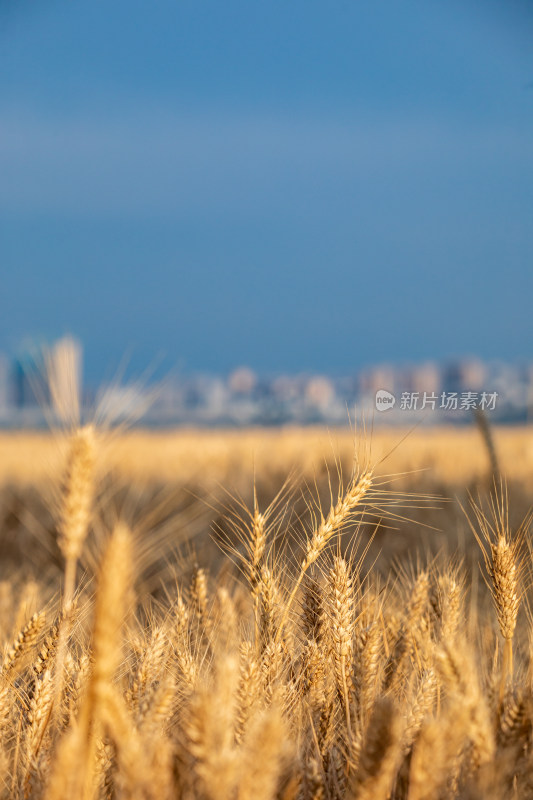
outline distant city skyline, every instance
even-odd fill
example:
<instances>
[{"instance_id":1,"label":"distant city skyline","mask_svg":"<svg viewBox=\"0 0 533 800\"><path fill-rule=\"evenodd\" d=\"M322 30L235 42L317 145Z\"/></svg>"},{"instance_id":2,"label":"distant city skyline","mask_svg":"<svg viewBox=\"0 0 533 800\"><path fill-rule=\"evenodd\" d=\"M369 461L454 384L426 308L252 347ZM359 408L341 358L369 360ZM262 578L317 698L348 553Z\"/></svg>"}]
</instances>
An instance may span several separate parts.
<instances>
[{"instance_id":1,"label":"distant city skyline","mask_svg":"<svg viewBox=\"0 0 533 800\"><path fill-rule=\"evenodd\" d=\"M124 381L140 380L150 383L202 375L227 377L241 370L250 370L259 377L273 379L278 376L321 375L337 378L364 373L368 370L406 370L436 365L443 366L461 363L504 364L520 367L533 362L533 353L520 356L516 354L512 357L485 357L473 352L450 352L441 357L390 357L372 361L364 354L346 366L341 365L335 366L328 360L323 367L310 365L306 367L300 365L280 367L259 366L250 362L228 359L226 365L221 361L210 366L186 362L184 358L173 361L169 353L162 347L151 356L145 347L139 347L137 354L134 347L127 348L121 355L110 347L108 356L97 364L85 342L71 330L66 330L60 335L26 335L17 340L13 337L7 337L7 344L2 347L0 342L0 355L11 360L41 349L43 353L58 340L72 339L79 343L83 351L83 364L81 378L85 387L93 390L115 380Z\"/></svg>"},{"instance_id":2,"label":"distant city skyline","mask_svg":"<svg viewBox=\"0 0 533 800\"><path fill-rule=\"evenodd\" d=\"M348 373L367 364L439 361L472 355L486 360L528 360L533 352L533 237L531 219L533 204L533 5L522 0L391 0L271 2L164 0L153 5L122 0L101 4L85 0L22 4L8 0L0 5L0 350L11 350L27 332L53 340L69 332L85 343L85 379L93 385L112 376L127 359L134 374L147 369L226 373L244 363L263 373L306 372Z\"/></svg>"},{"instance_id":3,"label":"distant city skyline","mask_svg":"<svg viewBox=\"0 0 533 800\"><path fill-rule=\"evenodd\" d=\"M133 381L122 375L98 386L83 385L83 345L74 338L68 336L53 342L27 345L14 355L0 353L0 427L39 427L54 420L64 425L79 424L80 419L140 421L149 425L219 425L348 424L352 413L362 414L380 424L407 424L418 421L427 424L472 423L477 412L489 414L494 421L504 423L529 421L533 412L533 361L524 364L486 363L477 359L461 359L448 363L429 362L402 365L380 364L340 376L334 376L317 372L270 375L260 374L245 365L224 375L202 373L169 375L162 381L155 381L146 375Z\"/></svg>"}]
</instances>

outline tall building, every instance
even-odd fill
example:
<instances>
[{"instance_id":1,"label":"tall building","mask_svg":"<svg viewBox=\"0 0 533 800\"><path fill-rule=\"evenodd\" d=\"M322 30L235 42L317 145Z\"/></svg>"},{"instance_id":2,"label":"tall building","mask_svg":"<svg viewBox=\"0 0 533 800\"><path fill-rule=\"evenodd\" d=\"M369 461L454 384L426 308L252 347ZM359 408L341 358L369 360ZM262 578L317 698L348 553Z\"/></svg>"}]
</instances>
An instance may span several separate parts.
<instances>
[{"instance_id":1,"label":"tall building","mask_svg":"<svg viewBox=\"0 0 533 800\"><path fill-rule=\"evenodd\" d=\"M397 391L397 385L399 373L398 368L385 364L367 368L360 372L359 377L359 384L361 393L373 395L378 391L384 389L391 392Z\"/></svg>"},{"instance_id":2,"label":"tall building","mask_svg":"<svg viewBox=\"0 0 533 800\"><path fill-rule=\"evenodd\" d=\"M42 345L32 342L24 344L12 363L11 388L11 401L14 407L20 410L46 405L49 399Z\"/></svg>"},{"instance_id":3,"label":"tall building","mask_svg":"<svg viewBox=\"0 0 533 800\"><path fill-rule=\"evenodd\" d=\"M410 382L412 387L412 391L420 393L421 397L425 393L429 395L438 393L441 389L441 372L437 364L432 362L428 362L412 368L410 371Z\"/></svg>"},{"instance_id":4,"label":"tall building","mask_svg":"<svg viewBox=\"0 0 533 800\"><path fill-rule=\"evenodd\" d=\"M333 402L335 398L335 388L333 382L329 378L322 376L313 376L307 382L305 388L305 398L308 404L318 410L326 412Z\"/></svg>"},{"instance_id":5,"label":"tall building","mask_svg":"<svg viewBox=\"0 0 533 800\"><path fill-rule=\"evenodd\" d=\"M0 414L4 413L8 410L10 403L9 391L10 383L9 359L2 353L0 353Z\"/></svg>"},{"instance_id":6,"label":"tall building","mask_svg":"<svg viewBox=\"0 0 533 800\"><path fill-rule=\"evenodd\" d=\"M246 367L240 367L233 371L228 378L228 386L231 393L238 395L250 395L257 385L258 380L256 374L250 369Z\"/></svg>"}]
</instances>

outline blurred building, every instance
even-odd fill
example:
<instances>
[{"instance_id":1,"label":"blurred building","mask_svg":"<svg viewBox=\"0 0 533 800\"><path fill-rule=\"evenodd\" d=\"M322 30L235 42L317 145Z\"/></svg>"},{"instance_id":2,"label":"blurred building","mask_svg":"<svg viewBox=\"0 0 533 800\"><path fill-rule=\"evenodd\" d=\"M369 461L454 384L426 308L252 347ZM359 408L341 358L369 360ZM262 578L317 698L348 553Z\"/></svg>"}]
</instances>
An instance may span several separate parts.
<instances>
[{"instance_id":1,"label":"blurred building","mask_svg":"<svg viewBox=\"0 0 533 800\"><path fill-rule=\"evenodd\" d=\"M250 369L246 367L240 367L230 374L228 381L228 388L233 394L242 395L247 395L251 394L257 385L258 380L256 374Z\"/></svg>"},{"instance_id":2,"label":"blurred building","mask_svg":"<svg viewBox=\"0 0 533 800\"><path fill-rule=\"evenodd\" d=\"M44 356L45 348L42 344L31 343L23 346L12 362L11 373L11 403L17 409L31 409L48 405L49 397Z\"/></svg>"},{"instance_id":3,"label":"blurred building","mask_svg":"<svg viewBox=\"0 0 533 800\"><path fill-rule=\"evenodd\" d=\"M10 402L10 367L9 360L5 354L0 353L0 414L5 415L9 408Z\"/></svg>"},{"instance_id":4,"label":"blurred building","mask_svg":"<svg viewBox=\"0 0 533 800\"><path fill-rule=\"evenodd\" d=\"M112 385L104 387L97 393L96 404L98 411L98 416L108 424L120 422L125 420L134 422L141 418L151 405L149 393L142 390L138 385L132 384L126 386Z\"/></svg>"},{"instance_id":5,"label":"blurred building","mask_svg":"<svg viewBox=\"0 0 533 800\"><path fill-rule=\"evenodd\" d=\"M331 380L323 376L314 376L308 380L305 390L305 398L307 403L314 408L323 412L327 411L332 404L336 396L334 384Z\"/></svg>"},{"instance_id":6,"label":"blurred building","mask_svg":"<svg viewBox=\"0 0 533 800\"><path fill-rule=\"evenodd\" d=\"M487 381L488 373L487 366L482 362L477 359L464 359L449 363L443 368L443 386L449 391L480 391L487 388Z\"/></svg>"},{"instance_id":7,"label":"blurred building","mask_svg":"<svg viewBox=\"0 0 533 800\"><path fill-rule=\"evenodd\" d=\"M442 378L441 371L437 365L431 362L429 362L413 368L410 371L410 377L411 391L420 393L420 395L433 393L437 394L441 390L442 384Z\"/></svg>"},{"instance_id":8,"label":"blurred building","mask_svg":"<svg viewBox=\"0 0 533 800\"><path fill-rule=\"evenodd\" d=\"M395 392L398 388L398 369L388 365L382 365L371 368L368 368L362 371L359 376L359 385L361 394L375 395L380 390L384 389L390 392Z\"/></svg>"},{"instance_id":9,"label":"blurred building","mask_svg":"<svg viewBox=\"0 0 533 800\"><path fill-rule=\"evenodd\" d=\"M284 403L288 403L296 401L301 396L302 390L301 380L298 376L282 375L275 378L271 381L271 392L273 397L278 401Z\"/></svg>"}]
</instances>

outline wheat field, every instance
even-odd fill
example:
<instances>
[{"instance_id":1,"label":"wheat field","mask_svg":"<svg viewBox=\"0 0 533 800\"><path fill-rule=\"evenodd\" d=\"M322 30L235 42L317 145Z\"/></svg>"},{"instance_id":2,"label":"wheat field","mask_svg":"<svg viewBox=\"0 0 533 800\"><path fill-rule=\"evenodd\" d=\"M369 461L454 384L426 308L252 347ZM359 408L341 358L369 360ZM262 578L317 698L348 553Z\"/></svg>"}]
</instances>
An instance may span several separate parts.
<instances>
[{"instance_id":1,"label":"wheat field","mask_svg":"<svg viewBox=\"0 0 533 800\"><path fill-rule=\"evenodd\" d=\"M0 785L2 798L76 799L295 800L477 798L533 798L533 691L530 504L533 481L533 432L526 428L493 431L493 452L476 429L354 430L293 429L232 431L114 432L89 425L56 434L6 433L0 434L0 633L3 645L0 691Z\"/></svg>"}]
</instances>

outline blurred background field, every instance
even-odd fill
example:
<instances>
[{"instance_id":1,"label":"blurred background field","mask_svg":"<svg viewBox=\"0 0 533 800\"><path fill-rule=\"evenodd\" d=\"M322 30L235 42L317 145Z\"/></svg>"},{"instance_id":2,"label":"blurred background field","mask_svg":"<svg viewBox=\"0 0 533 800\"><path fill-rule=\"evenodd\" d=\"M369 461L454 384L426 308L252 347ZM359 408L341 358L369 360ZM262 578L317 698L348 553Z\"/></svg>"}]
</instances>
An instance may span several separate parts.
<instances>
[{"instance_id":1,"label":"blurred background field","mask_svg":"<svg viewBox=\"0 0 533 800\"><path fill-rule=\"evenodd\" d=\"M142 535L144 571L155 587L161 570L177 559L186 573L199 557L215 569L221 562L220 537L233 534L227 525L233 511L253 507L254 488L260 508L266 509L282 491L277 507L281 516L280 529L289 533L296 551L319 508L327 510L341 483L347 483L356 457L360 466L375 465L385 490L424 496L420 500L396 498L398 520L369 516L357 538L361 545L373 537L367 560L387 574L394 562L405 563L442 551L449 555L459 553L477 562L479 554L460 505L468 505L468 495L488 497L493 480L491 463L483 439L475 427L398 430L294 428L217 431L209 430L135 431L101 435L98 446L97 491L93 538L119 518L124 518ZM44 566L59 574L63 566L57 545L57 507L66 456L66 439L55 433L5 432L0 435L0 570L8 573L19 566L28 572L41 572ZM495 428L493 436L501 473L508 485L511 520L518 526L530 506L533 477L533 432L532 428ZM345 533L345 547L355 531Z\"/></svg>"},{"instance_id":2,"label":"blurred background field","mask_svg":"<svg viewBox=\"0 0 533 800\"><path fill-rule=\"evenodd\" d=\"M386 458L387 471L422 472L416 477L403 477L409 482L442 482L453 487L483 478L488 469L487 456L478 432L475 427L414 429L408 430L395 428L372 431L368 426L355 431L346 428L330 429L315 427L229 430L225 431L203 430L145 431L141 429L110 437L103 437L100 470L115 473L118 478L142 484L159 483L179 484L194 480L243 486L242 481L251 483L254 470L260 482L275 478L280 479L294 469L307 479L324 464L339 458L346 468L358 453L368 452L373 462ZM35 432L0 432L0 484L35 484L57 478L62 467L64 444L60 434ZM533 427L501 427L493 432L503 474L519 482L529 482L533 473Z\"/></svg>"}]
</instances>

